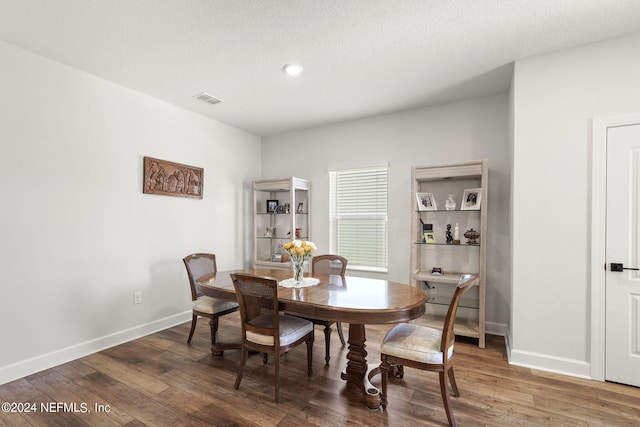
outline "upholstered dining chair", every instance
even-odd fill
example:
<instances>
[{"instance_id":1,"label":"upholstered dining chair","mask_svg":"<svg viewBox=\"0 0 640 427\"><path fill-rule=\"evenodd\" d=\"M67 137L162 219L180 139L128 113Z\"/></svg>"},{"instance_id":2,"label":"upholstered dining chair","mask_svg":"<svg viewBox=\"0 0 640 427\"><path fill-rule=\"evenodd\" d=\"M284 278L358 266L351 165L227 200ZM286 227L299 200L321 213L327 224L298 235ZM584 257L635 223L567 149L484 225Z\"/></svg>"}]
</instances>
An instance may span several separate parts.
<instances>
[{"instance_id":1,"label":"upholstered dining chair","mask_svg":"<svg viewBox=\"0 0 640 427\"><path fill-rule=\"evenodd\" d=\"M455 427L456 423L450 403L446 380L447 375L455 397L459 396L459 392L454 375L454 344L455 340L454 327L456 313L462 294L478 283L478 277L466 274L461 276L449 306L442 330L417 324L402 323L395 326L384 337L381 347L381 363L380 368L382 379L382 389L381 404L384 409L387 405L387 386L389 370L394 368L396 376L401 378L403 374L403 366L406 366L439 373L440 387L444 407L450 425Z\"/></svg>"},{"instance_id":2,"label":"upholstered dining chair","mask_svg":"<svg viewBox=\"0 0 640 427\"><path fill-rule=\"evenodd\" d=\"M339 275L344 279L346 271L348 260L342 256L330 254L326 254L312 257L312 273L328 274L333 275ZM331 325L336 322L336 326L342 346L344 347L346 343L343 333L341 322L328 321L309 318L314 324L324 326L325 344L325 360L326 364L329 364L330 358L330 347Z\"/></svg>"},{"instance_id":3,"label":"upholstered dining chair","mask_svg":"<svg viewBox=\"0 0 640 427\"><path fill-rule=\"evenodd\" d=\"M243 274L231 274L240 309L242 336L242 356L234 388L239 389L246 365L249 351L251 350L267 354L274 354L275 374L275 402L279 402L280 376L280 356L304 342L307 346L307 372L310 377L312 373L312 359L314 335L313 323L302 318L282 313L279 308L278 295L278 281L272 278Z\"/></svg>"},{"instance_id":4,"label":"upholstered dining chair","mask_svg":"<svg viewBox=\"0 0 640 427\"><path fill-rule=\"evenodd\" d=\"M191 328L187 342L190 343L194 333L199 316L210 318L211 339L212 345L216 345L216 336L218 328L218 321L219 317L239 310L239 305L234 302L221 300L200 294L196 282L200 277L217 272L216 258L215 254L201 253L194 253L183 258L189 280L193 304Z\"/></svg>"}]
</instances>

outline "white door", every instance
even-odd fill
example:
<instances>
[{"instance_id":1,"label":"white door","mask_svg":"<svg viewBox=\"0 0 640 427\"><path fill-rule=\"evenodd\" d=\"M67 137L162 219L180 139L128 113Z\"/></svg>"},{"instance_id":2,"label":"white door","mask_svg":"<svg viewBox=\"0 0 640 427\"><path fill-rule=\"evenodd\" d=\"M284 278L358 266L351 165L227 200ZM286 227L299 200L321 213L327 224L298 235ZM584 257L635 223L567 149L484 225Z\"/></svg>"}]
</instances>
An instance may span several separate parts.
<instances>
[{"instance_id":1,"label":"white door","mask_svg":"<svg viewBox=\"0 0 640 427\"><path fill-rule=\"evenodd\" d=\"M607 132L606 237L606 332L605 373L606 380L613 381L640 387L640 271L634 269L640 267L640 124L608 128Z\"/></svg>"}]
</instances>

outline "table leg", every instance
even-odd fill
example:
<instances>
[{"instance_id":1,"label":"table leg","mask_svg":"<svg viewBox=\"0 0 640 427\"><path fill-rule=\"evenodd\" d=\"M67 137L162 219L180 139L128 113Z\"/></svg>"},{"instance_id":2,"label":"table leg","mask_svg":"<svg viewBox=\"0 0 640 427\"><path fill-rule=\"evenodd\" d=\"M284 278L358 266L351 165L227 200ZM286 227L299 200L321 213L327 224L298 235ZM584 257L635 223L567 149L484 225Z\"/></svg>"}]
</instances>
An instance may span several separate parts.
<instances>
[{"instance_id":1,"label":"table leg","mask_svg":"<svg viewBox=\"0 0 640 427\"><path fill-rule=\"evenodd\" d=\"M369 380L377 371L378 365L368 365L366 358L367 354L365 346L366 336L365 329L365 325L349 323L349 327L348 350L347 359L348 359L346 371L341 374L341 378L349 383L354 385L359 388L365 400L365 403L369 409L378 409L380 405L380 392L377 388L373 386Z\"/></svg>"},{"instance_id":2,"label":"table leg","mask_svg":"<svg viewBox=\"0 0 640 427\"><path fill-rule=\"evenodd\" d=\"M222 357L225 350L236 349L241 349L242 347L240 342L236 342L220 343L219 342L214 345L211 345L211 347L212 355L216 357Z\"/></svg>"}]
</instances>

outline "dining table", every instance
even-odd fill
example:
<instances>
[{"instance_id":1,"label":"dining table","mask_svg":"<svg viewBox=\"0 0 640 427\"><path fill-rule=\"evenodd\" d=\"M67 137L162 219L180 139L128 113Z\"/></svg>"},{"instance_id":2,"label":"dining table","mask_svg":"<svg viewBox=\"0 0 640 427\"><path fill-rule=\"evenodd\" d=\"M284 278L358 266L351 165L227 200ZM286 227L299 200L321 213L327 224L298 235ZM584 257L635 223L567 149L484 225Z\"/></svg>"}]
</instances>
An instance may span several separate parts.
<instances>
[{"instance_id":1,"label":"dining table","mask_svg":"<svg viewBox=\"0 0 640 427\"><path fill-rule=\"evenodd\" d=\"M380 391L369 381L379 366L367 363L366 338L365 325L402 323L420 317L425 311L426 293L420 289L409 285L386 280L362 277L319 274L305 274L305 278L316 278L316 285L299 287L289 285L292 274L291 270L260 268L222 271L200 277L196 282L202 294L215 298L236 301L236 295L231 277L231 273L246 274L276 279L283 286L278 286L278 297L281 311L307 318L345 323L349 323L347 363L345 371L341 373L341 378L349 384L355 385L361 392L368 408L377 409L380 404ZM240 342L234 343L218 343L211 348L214 355L221 355L227 349L240 348Z\"/></svg>"}]
</instances>

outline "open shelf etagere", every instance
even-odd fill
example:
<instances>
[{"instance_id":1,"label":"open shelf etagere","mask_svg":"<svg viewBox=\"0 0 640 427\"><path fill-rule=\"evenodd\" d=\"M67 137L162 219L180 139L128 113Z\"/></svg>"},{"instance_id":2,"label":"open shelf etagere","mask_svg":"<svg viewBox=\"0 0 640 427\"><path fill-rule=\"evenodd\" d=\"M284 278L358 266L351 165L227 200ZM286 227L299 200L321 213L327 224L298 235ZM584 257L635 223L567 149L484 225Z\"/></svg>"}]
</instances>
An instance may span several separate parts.
<instances>
[{"instance_id":1,"label":"open shelf etagere","mask_svg":"<svg viewBox=\"0 0 640 427\"><path fill-rule=\"evenodd\" d=\"M486 271L488 176L487 160L470 161L429 166L412 166L410 277L411 284L424 290L428 296L425 314L414 322L441 328L452 296L461 274L468 273L479 275L479 285L469 290L461 301L458 310L455 327L455 334L467 337L477 338L479 347L485 348L485 309ZM480 210L461 210L464 189L481 188ZM416 193L433 193L438 210L419 211L416 197ZM453 233L456 222L459 226L459 245L446 244L446 226L451 223ZM421 219L424 224L432 224L435 237L435 243L428 243L424 240ZM481 234L476 245L468 244L463 233L472 228ZM445 210L445 202L449 195L453 195L456 205L454 210ZM444 275L432 274L432 268L442 268Z\"/></svg>"},{"instance_id":2,"label":"open shelf etagere","mask_svg":"<svg viewBox=\"0 0 640 427\"><path fill-rule=\"evenodd\" d=\"M295 177L288 178L259 180L253 182L254 197L254 268L272 268L291 269L291 262L273 262L273 254L283 254L282 245L296 238L296 229L300 230L300 240L311 240L310 233L311 226L310 215L310 181ZM280 207L276 212L268 212L267 205L267 200L277 200ZM275 233L270 236L266 233L267 227L275 229ZM289 208L285 210L287 203Z\"/></svg>"}]
</instances>

